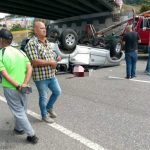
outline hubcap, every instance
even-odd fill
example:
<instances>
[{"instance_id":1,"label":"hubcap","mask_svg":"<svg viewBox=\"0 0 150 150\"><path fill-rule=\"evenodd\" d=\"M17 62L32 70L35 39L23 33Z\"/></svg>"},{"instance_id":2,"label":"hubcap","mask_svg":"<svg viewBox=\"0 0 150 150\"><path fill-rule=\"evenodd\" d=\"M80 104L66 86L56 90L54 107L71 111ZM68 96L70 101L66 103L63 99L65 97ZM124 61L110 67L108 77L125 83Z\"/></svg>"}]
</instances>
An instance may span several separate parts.
<instances>
[{"instance_id":1,"label":"hubcap","mask_svg":"<svg viewBox=\"0 0 150 150\"><path fill-rule=\"evenodd\" d=\"M74 44L75 40L75 36L72 34L68 34L66 37L66 41L67 45L71 46L72 45Z\"/></svg>"},{"instance_id":2,"label":"hubcap","mask_svg":"<svg viewBox=\"0 0 150 150\"><path fill-rule=\"evenodd\" d=\"M118 54L121 50L121 43L117 43L116 47L116 51Z\"/></svg>"}]
</instances>

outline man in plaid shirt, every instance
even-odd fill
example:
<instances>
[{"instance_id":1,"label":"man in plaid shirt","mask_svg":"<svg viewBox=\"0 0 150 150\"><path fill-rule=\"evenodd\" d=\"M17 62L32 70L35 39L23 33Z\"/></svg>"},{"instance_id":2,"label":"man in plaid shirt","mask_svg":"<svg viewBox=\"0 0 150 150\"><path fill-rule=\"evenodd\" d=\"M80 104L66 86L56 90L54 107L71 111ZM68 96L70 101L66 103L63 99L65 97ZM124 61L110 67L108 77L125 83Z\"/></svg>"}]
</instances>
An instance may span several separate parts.
<instances>
[{"instance_id":1,"label":"man in plaid shirt","mask_svg":"<svg viewBox=\"0 0 150 150\"><path fill-rule=\"evenodd\" d=\"M57 78L55 76L57 62L54 58L54 54L51 47L50 43L46 38L46 30L45 25L43 22L37 21L34 24L34 30L35 36L32 37L27 44L27 45L25 48L26 53L31 62L31 63L33 67L33 72L32 76L38 90L39 94L39 104L41 112L42 120L49 123L53 123L55 121L51 118L56 118L57 115L56 114L53 109L53 106L56 101L58 97L61 93L61 89L58 82ZM48 89L50 89L52 93L49 99L47 99ZM50 119L48 116L49 113Z\"/></svg>"}]
</instances>

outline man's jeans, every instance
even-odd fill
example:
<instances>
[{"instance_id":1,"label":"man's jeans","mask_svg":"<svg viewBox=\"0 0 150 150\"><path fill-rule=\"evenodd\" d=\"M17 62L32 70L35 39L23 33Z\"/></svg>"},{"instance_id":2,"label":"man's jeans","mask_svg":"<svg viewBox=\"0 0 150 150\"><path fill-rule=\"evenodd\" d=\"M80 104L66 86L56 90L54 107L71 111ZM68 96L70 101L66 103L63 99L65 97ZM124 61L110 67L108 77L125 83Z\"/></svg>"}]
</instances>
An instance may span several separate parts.
<instances>
[{"instance_id":1,"label":"man's jeans","mask_svg":"<svg viewBox=\"0 0 150 150\"><path fill-rule=\"evenodd\" d=\"M148 48L148 57L147 61L146 72L150 73L150 45Z\"/></svg>"},{"instance_id":2,"label":"man's jeans","mask_svg":"<svg viewBox=\"0 0 150 150\"><path fill-rule=\"evenodd\" d=\"M126 77L128 78L132 78L136 76L136 68L137 56L137 52L133 51L134 52L125 53L126 67Z\"/></svg>"},{"instance_id":3,"label":"man's jeans","mask_svg":"<svg viewBox=\"0 0 150 150\"><path fill-rule=\"evenodd\" d=\"M57 78L54 77L46 80L35 81L35 83L39 93L39 104L41 112L42 119L43 118L47 116L47 111L51 108L53 108L53 106L58 97L61 93L61 89L58 82ZM49 100L47 99L48 93L48 89L50 89L52 93L49 99ZM48 102L46 101L48 100Z\"/></svg>"}]
</instances>

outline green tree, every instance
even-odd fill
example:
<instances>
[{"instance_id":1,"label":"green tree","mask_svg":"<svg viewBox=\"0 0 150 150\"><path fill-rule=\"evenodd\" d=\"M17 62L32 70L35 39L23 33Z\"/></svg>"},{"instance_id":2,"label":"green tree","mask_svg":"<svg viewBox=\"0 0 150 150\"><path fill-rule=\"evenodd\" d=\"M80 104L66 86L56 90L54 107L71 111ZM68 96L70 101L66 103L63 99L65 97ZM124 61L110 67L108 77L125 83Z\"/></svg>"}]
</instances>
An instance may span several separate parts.
<instances>
[{"instance_id":1,"label":"green tree","mask_svg":"<svg viewBox=\"0 0 150 150\"><path fill-rule=\"evenodd\" d=\"M124 3L129 4L141 4L149 2L150 0L124 0Z\"/></svg>"},{"instance_id":2,"label":"green tree","mask_svg":"<svg viewBox=\"0 0 150 150\"><path fill-rule=\"evenodd\" d=\"M150 5L145 5L147 4L143 5L142 6L140 10L141 13L146 11L150 10Z\"/></svg>"}]
</instances>

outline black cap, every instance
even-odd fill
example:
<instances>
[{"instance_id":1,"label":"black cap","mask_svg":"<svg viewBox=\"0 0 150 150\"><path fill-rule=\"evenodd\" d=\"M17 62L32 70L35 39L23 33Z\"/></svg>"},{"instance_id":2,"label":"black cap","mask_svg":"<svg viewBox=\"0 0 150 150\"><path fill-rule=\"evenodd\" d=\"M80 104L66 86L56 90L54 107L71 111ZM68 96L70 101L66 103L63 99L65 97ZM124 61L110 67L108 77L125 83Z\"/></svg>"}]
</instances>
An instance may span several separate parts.
<instances>
[{"instance_id":1,"label":"black cap","mask_svg":"<svg viewBox=\"0 0 150 150\"><path fill-rule=\"evenodd\" d=\"M0 38L2 38L8 40L12 40L13 39L13 35L12 34L9 30L5 29L1 29L0 32Z\"/></svg>"}]
</instances>

